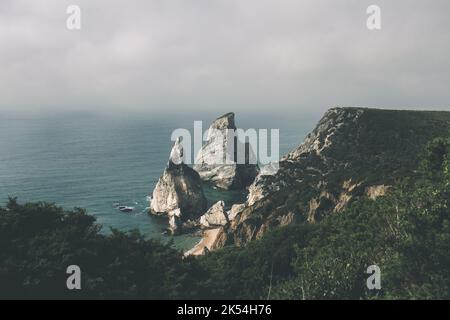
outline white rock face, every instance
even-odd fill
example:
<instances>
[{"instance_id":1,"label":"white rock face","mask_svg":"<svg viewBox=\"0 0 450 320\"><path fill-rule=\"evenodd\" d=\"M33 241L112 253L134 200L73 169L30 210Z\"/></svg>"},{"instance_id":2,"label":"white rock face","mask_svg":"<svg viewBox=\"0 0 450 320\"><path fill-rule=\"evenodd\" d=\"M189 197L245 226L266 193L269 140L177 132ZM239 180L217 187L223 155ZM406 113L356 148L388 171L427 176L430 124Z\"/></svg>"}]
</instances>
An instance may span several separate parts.
<instances>
[{"instance_id":1,"label":"white rock face","mask_svg":"<svg viewBox=\"0 0 450 320\"><path fill-rule=\"evenodd\" d=\"M167 166L159 180L154 190L150 208L152 213L157 214L164 214L169 216L170 229L177 230L181 220L185 220L192 217L198 217L205 211L207 202L202 189L202 185L200 177L196 171L184 164L182 160L183 156L183 151L180 139L178 139L173 147L169 161Z\"/></svg>"},{"instance_id":2,"label":"white rock face","mask_svg":"<svg viewBox=\"0 0 450 320\"><path fill-rule=\"evenodd\" d=\"M233 205L228 213L228 219L231 221L233 221L239 213L240 213L246 208L246 204L245 203L243 204L235 204Z\"/></svg>"},{"instance_id":3,"label":"white rock face","mask_svg":"<svg viewBox=\"0 0 450 320\"><path fill-rule=\"evenodd\" d=\"M169 160L169 162L171 162L176 165L180 165L184 163L184 154L180 136L178 137L170 153Z\"/></svg>"},{"instance_id":4,"label":"white rock face","mask_svg":"<svg viewBox=\"0 0 450 320\"><path fill-rule=\"evenodd\" d=\"M197 256L205 254L205 252L211 251L218 247L222 247L224 243L220 237L223 231L223 227L217 227L219 228L210 229L203 231L202 239L200 240L198 244L184 254L186 257L191 255L193 256Z\"/></svg>"},{"instance_id":5,"label":"white rock face","mask_svg":"<svg viewBox=\"0 0 450 320\"><path fill-rule=\"evenodd\" d=\"M177 234L181 227L181 211L178 207L177 209L173 210L168 213L169 221L169 231L173 234Z\"/></svg>"},{"instance_id":6,"label":"white rock face","mask_svg":"<svg viewBox=\"0 0 450 320\"><path fill-rule=\"evenodd\" d=\"M216 186L223 189L241 189L246 187L251 184L258 173L258 166L256 163L256 158L249 143L243 143L238 140L236 136L236 128L234 120L234 113L228 113L217 119L213 122L208 131L207 140L197 155L194 169L199 173L202 180L211 182Z\"/></svg>"},{"instance_id":7,"label":"white rock face","mask_svg":"<svg viewBox=\"0 0 450 320\"><path fill-rule=\"evenodd\" d=\"M225 206L224 201L219 201L213 205L200 219L200 225L205 228L209 228L215 226L223 226L229 223L228 215L225 210Z\"/></svg>"}]
</instances>

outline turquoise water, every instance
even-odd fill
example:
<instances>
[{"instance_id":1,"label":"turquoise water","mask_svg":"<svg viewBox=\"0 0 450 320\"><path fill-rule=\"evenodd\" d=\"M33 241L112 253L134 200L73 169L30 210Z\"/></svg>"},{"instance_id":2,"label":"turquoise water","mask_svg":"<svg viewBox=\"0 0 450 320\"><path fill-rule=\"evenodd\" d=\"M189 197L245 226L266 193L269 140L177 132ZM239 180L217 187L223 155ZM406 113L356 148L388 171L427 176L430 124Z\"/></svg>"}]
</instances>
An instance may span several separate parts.
<instances>
[{"instance_id":1,"label":"turquoise water","mask_svg":"<svg viewBox=\"0 0 450 320\"><path fill-rule=\"evenodd\" d=\"M204 130L213 118L203 119L194 115L186 117L154 117L147 115L118 117L93 115L64 115L54 116L45 115L31 118L21 117L1 117L0 122L0 201L4 204L8 196L18 197L20 202L33 201L48 201L67 208L79 207L86 208L89 214L94 215L103 228L103 232L108 232L111 227L125 231L137 228L149 238L170 239L162 234L167 224L167 219L148 215L145 209L149 205L145 199L152 191L166 164L172 143L170 139L172 131L177 128L192 129L194 120L204 120ZM283 155L301 142L307 132L311 130L315 121L305 121L299 123L293 119L284 120L274 117L248 118L236 119L239 127L280 128L280 150ZM205 186L205 193L210 203L222 199L230 202L244 198L246 194L218 191ZM175 244L181 248L191 247L198 239L192 235L175 236ZM126 214L113 207L114 202L136 207L134 212Z\"/></svg>"}]
</instances>

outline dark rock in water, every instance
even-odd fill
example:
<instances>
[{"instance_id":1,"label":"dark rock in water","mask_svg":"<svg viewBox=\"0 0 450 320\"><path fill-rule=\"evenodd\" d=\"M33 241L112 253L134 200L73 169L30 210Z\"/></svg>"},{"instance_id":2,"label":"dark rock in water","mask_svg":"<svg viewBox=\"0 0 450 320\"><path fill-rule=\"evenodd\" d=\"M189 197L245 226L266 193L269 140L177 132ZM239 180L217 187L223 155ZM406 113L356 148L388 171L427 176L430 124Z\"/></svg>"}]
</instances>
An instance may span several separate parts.
<instances>
[{"instance_id":1,"label":"dark rock in water","mask_svg":"<svg viewBox=\"0 0 450 320\"><path fill-rule=\"evenodd\" d=\"M179 231L183 221L192 218L197 218L205 212L207 204L202 188L202 183L199 174L183 162L183 152L180 139L178 139L172 149L169 161L153 192L150 208L151 212L159 215L164 214L169 217L170 228L174 233Z\"/></svg>"},{"instance_id":2,"label":"dark rock in water","mask_svg":"<svg viewBox=\"0 0 450 320\"><path fill-rule=\"evenodd\" d=\"M134 211L134 207L123 206L119 206L118 209L122 212L128 213Z\"/></svg>"},{"instance_id":3,"label":"dark rock in water","mask_svg":"<svg viewBox=\"0 0 450 320\"><path fill-rule=\"evenodd\" d=\"M196 158L194 169L199 173L202 180L210 182L216 186L223 189L242 189L250 185L258 173L259 169L256 163L256 158L250 144L248 142L244 144L236 137L235 117L234 113L227 113L214 121L211 125L209 129L206 143L204 144ZM244 150L243 154L239 154L239 150Z\"/></svg>"}]
</instances>

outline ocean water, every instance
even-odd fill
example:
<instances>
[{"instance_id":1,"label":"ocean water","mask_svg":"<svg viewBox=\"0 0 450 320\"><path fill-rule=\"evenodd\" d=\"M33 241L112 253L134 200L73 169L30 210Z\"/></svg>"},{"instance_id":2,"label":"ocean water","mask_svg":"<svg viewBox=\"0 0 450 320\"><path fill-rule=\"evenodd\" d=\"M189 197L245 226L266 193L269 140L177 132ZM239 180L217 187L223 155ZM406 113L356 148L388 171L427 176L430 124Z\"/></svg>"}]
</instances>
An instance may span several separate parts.
<instances>
[{"instance_id":1,"label":"ocean water","mask_svg":"<svg viewBox=\"0 0 450 320\"><path fill-rule=\"evenodd\" d=\"M124 231L139 229L147 238L159 238L164 241L172 238L162 234L167 225L167 219L149 215L145 209L149 204L146 199L151 193L166 164L172 144L171 133L176 128L193 129L193 120L204 120L204 131L215 117L205 117L200 115L156 117L148 115L107 116L83 114L66 115L18 116L12 117L4 116L0 117L0 205L4 205L8 196L18 197L20 202L37 201L53 202L60 206L67 208L79 207L84 208L95 217L105 233L114 228ZM311 118L301 120L293 119L282 119L276 116L252 116L239 118L238 112L236 120L238 126L244 128L280 128L280 155L284 154L299 144L307 133L313 128L317 119ZM205 193L210 204L221 199L229 203L245 199L245 194L241 192L228 192L215 190L205 185ZM175 244L180 248L190 248L198 241L198 237L191 235L174 236ZM136 207L132 213L122 213L114 207L115 203Z\"/></svg>"}]
</instances>

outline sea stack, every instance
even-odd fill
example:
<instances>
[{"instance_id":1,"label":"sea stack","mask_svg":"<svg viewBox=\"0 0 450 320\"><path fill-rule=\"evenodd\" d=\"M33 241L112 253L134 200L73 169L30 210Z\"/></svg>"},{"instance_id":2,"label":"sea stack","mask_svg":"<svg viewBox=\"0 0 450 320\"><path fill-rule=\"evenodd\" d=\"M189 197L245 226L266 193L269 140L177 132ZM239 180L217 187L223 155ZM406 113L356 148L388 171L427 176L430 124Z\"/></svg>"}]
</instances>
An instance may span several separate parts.
<instances>
[{"instance_id":1,"label":"sea stack","mask_svg":"<svg viewBox=\"0 0 450 320\"><path fill-rule=\"evenodd\" d=\"M246 188L253 182L259 171L255 156L250 144L241 142L236 135L235 117L234 113L230 112L216 119L211 125L208 131L206 142L202 147L197 156L195 163L194 169L199 173L202 180L210 182L217 187L225 190ZM238 154L239 150L244 150L243 154Z\"/></svg>"},{"instance_id":2,"label":"sea stack","mask_svg":"<svg viewBox=\"0 0 450 320\"><path fill-rule=\"evenodd\" d=\"M194 170L185 164L183 160L183 150L180 138L178 138L173 147L170 156L167 166L162 175L159 179L153 193L150 209L152 213L160 215L167 215L170 223L169 230L173 233L179 232L182 222L191 218L197 218L203 214L206 210L207 202L202 189L202 183L199 174Z\"/></svg>"}]
</instances>

